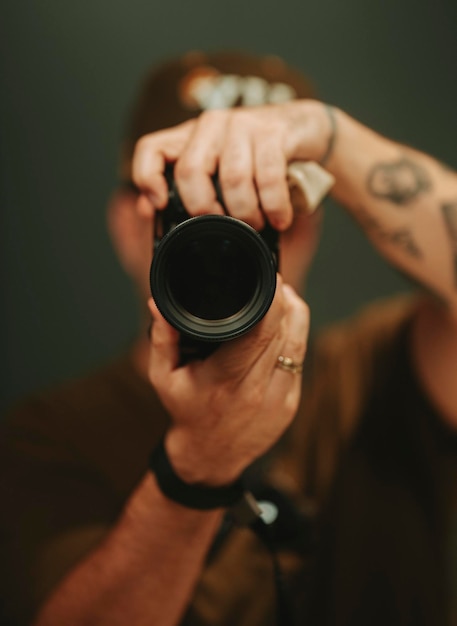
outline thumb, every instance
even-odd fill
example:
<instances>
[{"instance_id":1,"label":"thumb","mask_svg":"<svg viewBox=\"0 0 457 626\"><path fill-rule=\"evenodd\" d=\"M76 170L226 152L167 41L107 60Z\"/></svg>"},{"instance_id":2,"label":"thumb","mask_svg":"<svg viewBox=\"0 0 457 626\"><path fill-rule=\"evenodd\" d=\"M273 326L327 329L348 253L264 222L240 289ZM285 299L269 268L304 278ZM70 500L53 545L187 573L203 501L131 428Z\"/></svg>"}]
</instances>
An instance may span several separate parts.
<instances>
[{"instance_id":1,"label":"thumb","mask_svg":"<svg viewBox=\"0 0 457 626\"><path fill-rule=\"evenodd\" d=\"M151 297L148 301L148 307L151 313L153 319L151 335L151 349L149 367L149 372L154 381L156 382L165 377L178 367L180 357L179 346L179 333L164 318L158 309L153 299Z\"/></svg>"}]
</instances>

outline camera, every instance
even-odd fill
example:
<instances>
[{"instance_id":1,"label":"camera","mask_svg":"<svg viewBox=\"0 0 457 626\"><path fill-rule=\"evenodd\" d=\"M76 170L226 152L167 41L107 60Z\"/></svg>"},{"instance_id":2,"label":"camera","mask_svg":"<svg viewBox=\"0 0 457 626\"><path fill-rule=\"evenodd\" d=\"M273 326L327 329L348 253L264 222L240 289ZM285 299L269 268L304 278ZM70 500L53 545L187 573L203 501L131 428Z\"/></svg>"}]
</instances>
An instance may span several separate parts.
<instances>
[{"instance_id":1,"label":"camera","mask_svg":"<svg viewBox=\"0 0 457 626\"><path fill-rule=\"evenodd\" d=\"M181 333L181 352L184 361L194 358L204 358L222 343L245 334L261 320L269 309L275 293L279 251L277 231L268 224L260 233L245 223L228 215L206 215L189 217L181 200L173 175L173 166L168 165L165 172L169 192L167 208L156 212L153 258L150 271L150 282L151 292L159 310L167 321ZM216 175L213 180L218 201L224 206Z\"/></svg>"}]
</instances>

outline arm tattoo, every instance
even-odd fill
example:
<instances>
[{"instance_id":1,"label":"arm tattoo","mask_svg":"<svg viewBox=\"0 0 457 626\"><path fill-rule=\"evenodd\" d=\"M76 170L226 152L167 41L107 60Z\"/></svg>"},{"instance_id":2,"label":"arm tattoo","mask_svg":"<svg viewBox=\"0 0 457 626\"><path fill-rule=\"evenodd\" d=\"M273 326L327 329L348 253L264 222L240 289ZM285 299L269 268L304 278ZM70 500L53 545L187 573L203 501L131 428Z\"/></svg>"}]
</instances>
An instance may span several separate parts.
<instances>
[{"instance_id":1,"label":"arm tattoo","mask_svg":"<svg viewBox=\"0 0 457 626\"><path fill-rule=\"evenodd\" d=\"M364 229L375 237L381 240L398 246L411 256L417 259L423 258L423 254L415 242L410 232L407 228L400 228L393 230L386 230L378 221L362 208L360 208L356 211L355 215Z\"/></svg>"},{"instance_id":2,"label":"arm tattoo","mask_svg":"<svg viewBox=\"0 0 457 626\"><path fill-rule=\"evenodd\" d=\"M323 156L320 161L320 165L325 166L331 155L333 151L334 146L336 137L336 121L335 114L333 109L330 105L326 104L325 109L329 119L330 125L330 135L326 150Z\"/></svg>"},{"instance_id":3,"label":"arm tattoo","mask_svg":"<svg viewBox=\"0 0 457 626\"><path fill-rule=\"evenodd\" d=\"M410 203L414 200L422 193L429 191L431 187L431 182L426 170L409 158L405 156L394 162L388 163L379 163L373 166L368 175L367 183L368 191L375 197L389 201L398 206L404 206Z\"/></svg>"},{"instance_id":4,"label":"arm tattoo","mask_svg":"<svg viewBox=\"0 0 457 626\"><path fill-rule=\"evenodd\" d=\"M454 284L457 288L457 202L443 203L441 207L445 222L447 232L450 239L453 257L454 275Z\"/></svg>"}]
</instances>

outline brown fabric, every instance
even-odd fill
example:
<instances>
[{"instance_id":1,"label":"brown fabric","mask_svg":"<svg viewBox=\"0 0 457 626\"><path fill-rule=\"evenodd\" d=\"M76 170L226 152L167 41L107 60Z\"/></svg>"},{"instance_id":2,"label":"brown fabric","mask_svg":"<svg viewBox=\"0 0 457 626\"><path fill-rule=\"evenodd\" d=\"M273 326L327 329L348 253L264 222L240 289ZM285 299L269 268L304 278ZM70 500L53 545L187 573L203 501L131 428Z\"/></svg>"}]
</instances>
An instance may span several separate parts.
<instances>
[{"instance_id":1,"label":"brown fabric","mask_svg":"<svg viewBox=\"0 0 457 626\"><path fill-rule=\"evenodd\" d=\"M281 557L288 576L294 580L306 624L359 625L446 624L446 591L444 554L450 532L447 521L455 517L456 437L444 427L416 384L408 355L407 328L415 302L403 300L377 306L318 337L309 356L302 403L293 427L262 465L269 482L287 492L304 511L314 504L319 511L317 553L302 564L286 552ZM146 470L149 453L167 425L168 418L150 385L138 377L127 357L91 376L29 400L14 412L3 427L0 448L0 624L11 626L28 625L37 607L68 570L97 544L119 515L126 500ZM184 622L187 626L274 626L275 618L271 560L262 545L248 530L232 530L209 561Z\"/></svg>"},{"instance_id":2,"label":"brown fabric","mask_svg":"<svg viewBox=\"0 0 457 626\"><path fill-rule=\"evenodd\" d=\"M417 303L407 299L372 306L355 321L351 320L326 334L318 341L308 397L308 419L296 423L301 434L293 438L297 445L296 454L302 463L303 488L309 497L314 497L320 505L319 541L306 612L308 622L323 625L363 625L448 624L450 607L456 600L457 590L449 572L446 556L453 530L451 526L457 503L457 435L444 424L418 385L409 353L409 321Z\"/></svg>"},{"instance_id":3,"label":"brown fabric","mask_svg":"<svg viewBox=\"0 0 457 626\"><path fill-rule=\"evenodd\" d=\"M125 358L85 379L70 382L57 390L31 398L15 411L2 427L0 442L0 500L2 507L0 522L0 624L28 624L37 606L68 570L89 551L93 548L117 518L127 498L146 471L149 452L166 427L168 418L151 387L134 372L129 358Z\"/></svg>"}]
</instances>

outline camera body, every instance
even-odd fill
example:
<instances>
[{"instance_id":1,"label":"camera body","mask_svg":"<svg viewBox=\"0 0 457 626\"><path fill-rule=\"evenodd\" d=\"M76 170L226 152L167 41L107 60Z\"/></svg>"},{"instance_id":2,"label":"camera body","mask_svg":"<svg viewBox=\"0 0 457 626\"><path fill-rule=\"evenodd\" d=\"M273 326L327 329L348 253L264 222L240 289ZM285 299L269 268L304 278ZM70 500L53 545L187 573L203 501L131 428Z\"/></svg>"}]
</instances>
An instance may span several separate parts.
<instances>
[{"instance_id":1,"label":"camera body","mask_svg":"<svg viewBox=\"0 0 457 626\"><path fill-rule=\"evenodd\" d=\"M158 307L165 319L181 333L181 353L184 361L194 358L203 358L212 352L220 343L243 335L255 326L267 312L274 297L279 256L277 231L268 225L259 233L244 222L227 215L206 215L191 217L187 214L179 195L174 179L172 166L168 166L165 173L169 191L169 199L166 209L156 212L154 250L150 273L151 292ZM213 180L219 202L224 207L216 176Z\"/></svg>"}]
</instances>

